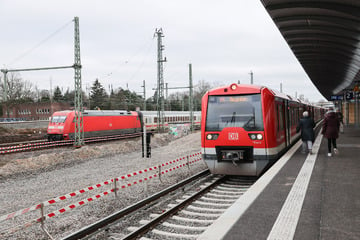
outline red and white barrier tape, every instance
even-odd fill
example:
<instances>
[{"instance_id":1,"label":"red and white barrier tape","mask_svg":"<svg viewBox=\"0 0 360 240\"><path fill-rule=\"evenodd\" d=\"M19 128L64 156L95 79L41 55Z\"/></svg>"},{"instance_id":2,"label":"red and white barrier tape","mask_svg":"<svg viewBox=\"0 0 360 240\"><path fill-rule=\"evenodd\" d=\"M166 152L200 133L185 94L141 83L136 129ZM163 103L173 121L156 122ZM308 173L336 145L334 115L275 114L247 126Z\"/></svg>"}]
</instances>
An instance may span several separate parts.
<instances>
[{"instance_id":1,"label":"red and white barrier tape","mask_svg":"<svg viewBox=\"0 0 360 240\"><path fill-rule=\"evenodd\" d=\"M47 206L53 204L57 202L62 201L81 194L101 187L109 184L114 181L114 179L110 179L102 183L93 185L83 189L69 193L59 197L43 202L43 206ZM33 206L5 215L1 216L0 218L0 222L16 217L41 208L41 204L38 204ZM124 180L124 179L154 170L158 169L158 166L155 166L149 168L128 174L115 178L116 181L119 181L119 179ZM159 166L165 166L184 160L188 157L193 157L197 156L201 154L201 152L199 153L191 154L190 156L182 157L178 158L178 159L167 162L160 165Z\"/></svg>"},{"instance_id":2,"label":"red and white barrier tape","mask_svg":"<svg viewBox=\"0 0 360 240\"><path fill-rule=\"evenodd\" d=\"M82 200L76 203L74 203L65 207L50 213L45 216L44 215L43 221L47 218L51 218L64 213L91 202L100 198L106 196L111 192L115 192L115 189L110 189L104 192ZM134 182L125 184L118 187L116 191L123 189L136 185L143 182L148 181L158 176L158 174L154 174L152 175L144 178ZM181 164L165 170L161 171L162 176L163 175L172 171L196 162L201 160L201 158L200 158L193 160L188 163ZM41 223L41 218L38 218L37 221Z\"/></svg>"},{"instance_id":3,"label":"red and white barrier tape","mask_svg":"<svg viewBox=\"0 0 360 240\"><path fill-rule=\"evenodd\" d=\"M33 225L34 223L43 221L47 218L51 218L59 215L69 211L98 199L104 196L106 196L111 192L115 192L115 189L109 189L107 191L82 200L76 203L71 204L65 207L50 213L45 216L41 218L34 219L28 222L21 226L14 227L10 229L13 232L20 230L20 228L29 227ZM132 182L134 183L129 183L119 186L116 191L127 188L142 182L150 180L158 176L158 174L153 174L152 176L146 177L137 181ZM159 174L163 175L172 171L196 162L200 161L202 158L200 157L187 163L181 164L173 167L169 169L164 170ZM195 154L191 156L199 155L199 153ZM39 208L41 207L41 204L38 204Z\"/></svg>"}]
</instances>

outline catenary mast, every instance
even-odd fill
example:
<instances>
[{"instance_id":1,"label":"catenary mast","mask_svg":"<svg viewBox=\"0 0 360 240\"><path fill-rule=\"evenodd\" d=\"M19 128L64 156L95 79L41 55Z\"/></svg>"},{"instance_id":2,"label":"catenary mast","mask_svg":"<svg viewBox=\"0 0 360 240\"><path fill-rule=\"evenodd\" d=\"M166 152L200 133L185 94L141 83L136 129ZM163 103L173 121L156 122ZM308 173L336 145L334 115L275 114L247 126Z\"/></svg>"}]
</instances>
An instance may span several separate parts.
<instances>
[{"instance_id":1,"label":"catenary mast","mask_svg":"<svg viewBox=\"0 0 360 240\"><path fill-rule=\"evenodd\" d=\"M75 37L74 42L74 67L75 75L74 73L75 87L75 95L74 99L75 107L75 140L74 145L78 147L82 146L84 143L83 138L84 140L83 119L83 109L82 94L81 71L80 47L79 24L79 19L80 18L76 17L74 18L75 28L74 33Z\"/></svg>"},{"instance_id":2,"label":"catenary mast","mask_svg":"<svg viewBox=\"0 0 360 240\"><path fill-rule=\"evenodd\" d=\"M166 58L163 59L162 52L164 49L164 45L162 45L162 37L164 37L163 33L161 28L155 30L155 34L157 38L157 46L158 51L157 66L157 119L158 117L157 126L159 131L163 132L164 130L164 86L163 67L163 62L166 62Z\"/></svg>"}]
</instances>

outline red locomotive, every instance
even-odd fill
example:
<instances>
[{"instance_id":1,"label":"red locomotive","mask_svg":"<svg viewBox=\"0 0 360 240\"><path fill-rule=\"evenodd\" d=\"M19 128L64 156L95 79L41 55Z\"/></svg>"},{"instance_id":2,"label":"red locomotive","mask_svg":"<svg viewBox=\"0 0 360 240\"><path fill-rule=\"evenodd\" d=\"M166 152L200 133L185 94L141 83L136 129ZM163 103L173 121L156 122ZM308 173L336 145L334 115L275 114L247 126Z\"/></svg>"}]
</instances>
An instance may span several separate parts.
<instances>
[{"instance_id":1,"label":"red locomotive","mask_svg":"<svg viewBox=\"0 0 360 240\"><path fill-rule=\"evenodd\" d=\"M156 130L157 126L157 111L152 111L136 112L121 110L86 110L83 114L84 137L87 138L92 137L116 135L138 133L142 132L141 123L142 121L148 132ZM75 111L71 110L59 111L54 113L50 119L47 131L47 137L49 141L74 139L75 124L74 119L75 115ZM167 128L171 125L190 123L190 113L187 111L179 111L173 112L169 111L165 111L164 127ZM194 127L196 128L200 126L201 112L193 112L193 119Z\"/></svg>"},{"instance_id":2,"label":"red locomotive","mask_svg":"<svg viewBox=\"0 0 360 240\"><path fill-rule=\"evenodd\" d=\"M138 112L124 111L107 111L89 110L83 112L83 118L84 136L85 138L94 137L125 134L138 133L142 132L140 116ZM75 111L69 111L63 111L55 112L50 119L47 132L48 140L50 141L74 139L75 124L74 119L75 115Z\"/></svg>"},{"instance_id":3,"label":"red locomotive","mask_svg":"<svg viewBox=\"0 0 360 240\"><path fill-rule=\"evenodd\" d=\"M287 95L270 89L266 87L251 85L230 84L232 85L214 89L207 92L202 99L201 141L203 158L208 167L213 174L241 175L252 176L259 176L281 156L293 143L299 139L301 133L296 133L296 127L303 111L307 110L317 123L321 120L324 113L323 109L310 105L304 103Z\"/></svg>"}]
</instances>

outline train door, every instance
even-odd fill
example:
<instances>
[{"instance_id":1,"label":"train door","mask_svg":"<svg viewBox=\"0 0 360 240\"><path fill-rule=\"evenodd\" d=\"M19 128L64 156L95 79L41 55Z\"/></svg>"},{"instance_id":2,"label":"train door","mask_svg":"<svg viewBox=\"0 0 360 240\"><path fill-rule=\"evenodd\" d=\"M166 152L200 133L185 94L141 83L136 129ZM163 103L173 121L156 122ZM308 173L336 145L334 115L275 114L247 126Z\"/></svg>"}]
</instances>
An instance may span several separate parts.
<instances>
[{"instance_id":1,"label":"train door","mask_svg":"<svg viewBox=\"0 0 360 240\"><path fill-rule=\"evenodd\" d=\"M281 99L277 99L276 103L277 111L276 110L277 118L277 125L276 129L277 135L277 146L279 146L282 144L286 145L286 127L285 122L286 124L285 117L285 102Z\"/></svg>"},{"instance_id":2,"label":"train door","mask_svg":"<svg viewBox=\"0 0 360 240\"><path fill-rule=\"evenodd\" d=\"M285 100L284 103L285 108L284 106L285 115L284 113L285 119L284 117L285 125L284 123L285 129L286 143L286 147L290 145L291 137L291 121L290 110L290 106L289 101Z\"/></svg>"}]
</instances>

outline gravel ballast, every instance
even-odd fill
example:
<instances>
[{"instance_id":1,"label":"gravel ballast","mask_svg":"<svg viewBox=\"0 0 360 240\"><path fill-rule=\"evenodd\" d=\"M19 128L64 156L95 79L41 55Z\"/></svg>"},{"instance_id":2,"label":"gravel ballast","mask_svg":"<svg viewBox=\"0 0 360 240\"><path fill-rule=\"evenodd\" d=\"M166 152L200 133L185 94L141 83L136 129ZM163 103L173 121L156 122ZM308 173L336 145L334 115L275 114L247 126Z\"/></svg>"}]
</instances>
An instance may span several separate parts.
<instances>
[{"instance_id":1,"label":"gravel ballast","mask_svg":"<svg viewBox=\"0 0 360 240\"><path fill-rule=\"evenodd\" d=\"M69 148L62 150L55 149L47 150L41 154L24 154L13 159L7 159L7 163L0 168L0 216L32 206L40 203L108 180L174 160L181 157L200 152L200 131L189 135L176 138L168 134L156 134L151 139L152 155L150 159L142 158L141 153L141 139L133 139L97 145L88 145L78 149ZM144 183L138 181L159 171L152 171L146 175L133 176L117 183L124 185L131 184L131 186L118 191L118 198L112 193L75 209L46 220L44 225L53 238L58 239L71 233L139 200L206 168L202 161L197 161L189 167L182 167L152 180ZM40 217L40 209L31 213L22 215L11 220L0 222L0 238L9 239L48 239L38 223L26 228L22 227L16 228L16 226L21 226L26 222ZM107 185L44 208L46 214L82 200L102 193L107 190L111 189L114 185ZM180 162L163 169L178 166ZM191 158L198 159L201 155ZM180 163L186 163L185 159Z\"/></svg>"}]
</instances>

